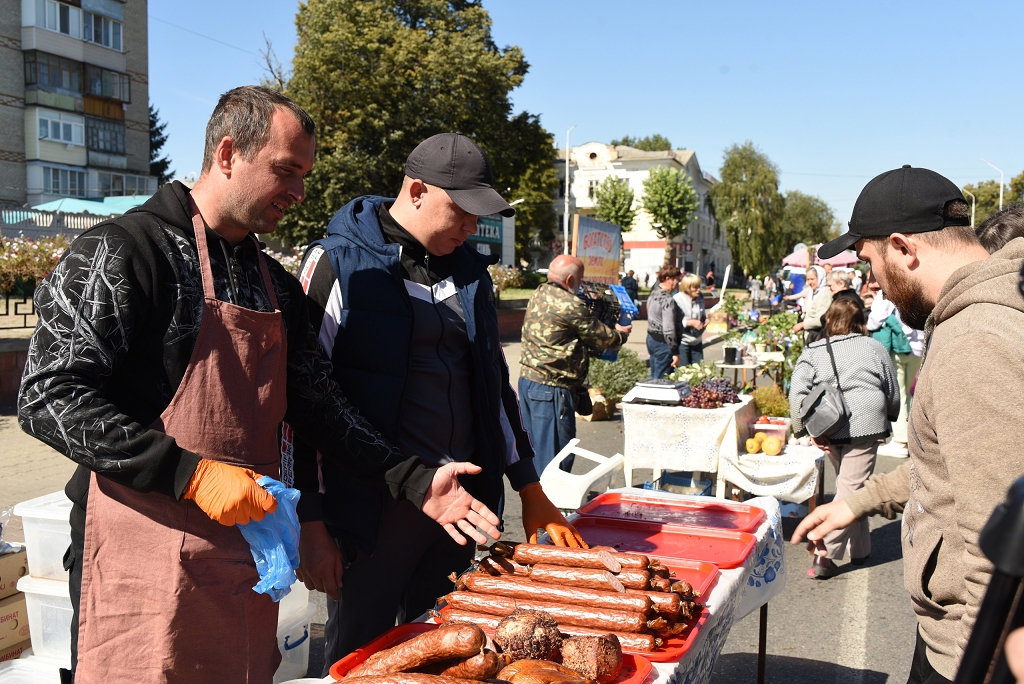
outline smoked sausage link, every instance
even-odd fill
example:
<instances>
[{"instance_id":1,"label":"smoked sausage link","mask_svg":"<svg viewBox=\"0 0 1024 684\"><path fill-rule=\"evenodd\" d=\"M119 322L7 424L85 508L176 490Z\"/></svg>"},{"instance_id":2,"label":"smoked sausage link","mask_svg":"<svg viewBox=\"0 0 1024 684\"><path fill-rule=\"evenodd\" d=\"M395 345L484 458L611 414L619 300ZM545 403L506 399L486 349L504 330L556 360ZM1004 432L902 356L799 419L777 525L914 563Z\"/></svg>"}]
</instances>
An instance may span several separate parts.
<instances>
[{"instance_id":1,"label":"smoked sausage link","mask_svg":"<svg viewBox=\"0 0 1024 684\"><path fill-rule=\"evenodd\" d=\"M559 624L559 631L568 636L602 635L614 632L624 650L639 652L648 652L653 651L660 645L655 635L638 633L630 633L573 626ZM478 625L483 628L493 630L502 618L497 616L476 612L449 609L442 612L442 618L447 623L455 623L464 622Z\"/></svg>"},{"instance_id":2,"label":"smoked sausage link","mask_svg":"<svg viewBox=\"0 0 1024 684\"><path fill-rule=\"evenodd\" d=\"M652 602L654 611L667 618L673 621L680 613L681 609L682 599L679 594L672 592L660 592L652 590L628 589L626 591L627 595L632 595L639 594L646 595Z\"/></svg>"},{"instance_id":3,"label":"smoked sausage link","mask_svg":"<svg viewBox=\"0 0 1024 684\"><path fill-rule=\"evenodd\" d=\"M625 569L616 576L604 570L581 568L571 568L562 566L543 564L533 565L529 578L540 582L609 590L616 590L616 583L625 588L644 589L649 587L650 576L647 570Z\"/></svg>"},{"instance_id":4,"label":"smoked sausage link","mask_svg":"<svg viewBox=\"0 0 1024 684\"><path fill-rule=\"evenodd\" d=\"M620 572L609 567L606 559L610 556L621 568L646 569L649 564L648 556L610 551L605 548L597 549L580 549L537 544L518 544L514 550L513 561L525 565L548 564L579 568L606 569L615 572Z\"/></svg>"},{"instance_id":5,"label":"smoked sausage link","mask_svg":"<svg viewBox=\"0 0 1024 684\"><path fill-rule=\"evenodd\" d=\"M419 669L421 673L481 681L493 678L501 669L509 664L511 659L492 650L487 650L469 658L446 660L431 664Z\"/></svg>"},{"instance_id":6,"label":"smoked sausage link","mask_svg":"<svg viewBox=\"0 0 1024 684\"><path fill-rule=\"evenodd\" d=\"M505 616L509 615L517 608L547 612L559 625L571 625L620 632L644 632L648 626L645 613L592 608L544 601L538 601L487 595L466 591L459 591L448 594L446 599L451 609Z\"/></svg>"},{"instance_id":7,"label":"smoked sausage link","mask_svg":"<svg viewBox=\"0 0 1024 684\"><path fill-rule=\"evenodd\" d=\"M401 672L387 674L358 676L347 676L342 680L347 684L479 684L478 681L444 676L416 673Z\"/></svg>"},{"instance_id":8,"label":"smoked sausage link","mask_svg":"<svg viewBox=\"0 0 1024 684\"><path fill-rule=\"evenodd\" d=\"M451 609L440 612L441 617L445 624L458 623L465 623L474 624L486 629L493 631L501 620L503 616L499 616L475 612Z\"/></svg>"},{"instance_id":9,"label":"smoked sausage link","mask_svg":"<svg viewBox=\"0 0 1024 684\"><path fill-rule=\"evenodd\" d=\"M530 572L529 567L504 558L486 557L480 560L479 565L480 571L493 576L506 575L513 575L528 576Z\"/></svg>"},{"instance_id":10,"label":"smoked sausage link","mask_svg":"<svg viewBox=\"0 0 1024 684\"><path fill-rule=\"evenodd\" d=\"M521 599L540 600L614 610L637 611L646 614L652 610L652 601L644 594L629 594L591 589L584 589L560 585L538 583L526 578L509 576L493 577L481 574L471 574L466 579L466 588L473 592Z\"/></svg>"},{"instance_id":11,"label":"smoked sausage link","mask_svg":"<svg viewBox=\"0 0 1024 684\"><path fill-rule=\"evenodd\" d=\"M475 625L463 624L450 624L422 634L410 640L375 654L351 671L348 677L376 676L404 672L424 666L434 662L455 658L465 658L481 653L486 643L486 636L481 628Z\"/></svg>"}]
</instances>

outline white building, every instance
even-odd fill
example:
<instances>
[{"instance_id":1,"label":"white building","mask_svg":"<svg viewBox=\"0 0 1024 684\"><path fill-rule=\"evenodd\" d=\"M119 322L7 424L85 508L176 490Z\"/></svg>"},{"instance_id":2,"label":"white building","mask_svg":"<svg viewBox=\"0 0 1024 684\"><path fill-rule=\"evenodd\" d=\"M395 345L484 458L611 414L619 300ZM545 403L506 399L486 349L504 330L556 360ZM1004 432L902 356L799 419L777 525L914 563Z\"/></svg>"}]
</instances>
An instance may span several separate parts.
<instances>
[{"instance_id":1,"label":"white building","mask_svg":"<svg viewBox=\"0 0 1024 684\"><path fill-rule=\"evenodd\" d=\"M683 149L666 151L648 152L625 146L611 146L596 141L571 148L569 169L570 175L570 214L592 215L595 210L595 191L609 175L627 181L634 194L634 208L639 207L643 196L643 183L652 167L666 167L685 171L700 197L700 204L695 217L685 234L673 239L673 252L676 264L681 270L705 275L712 267L720 280L727 265L733 261L723 230L716 238L716 223L709 210L708 190L717 180L700 169L695 152ZM634 270L642 284L646 273L653 280L663 263L666 241L657 236L648 214L642 210L637 213L632 230L623 233L625 270ZM563 222L565 182L565 151L560 149L557 167L560 179L559 199L554 203L560 229Z\"/></svg>"}]
</instances>

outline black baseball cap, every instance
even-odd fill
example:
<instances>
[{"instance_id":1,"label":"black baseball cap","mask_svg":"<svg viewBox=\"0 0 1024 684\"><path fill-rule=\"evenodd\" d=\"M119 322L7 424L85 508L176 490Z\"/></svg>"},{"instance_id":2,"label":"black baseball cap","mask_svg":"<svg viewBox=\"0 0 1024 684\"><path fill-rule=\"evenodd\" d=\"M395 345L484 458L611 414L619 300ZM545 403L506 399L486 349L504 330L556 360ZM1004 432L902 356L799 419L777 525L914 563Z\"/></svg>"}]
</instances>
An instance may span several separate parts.
<instances>
[{"instance_id":1,"label":"black baseball cap","mask_svg":"<svg viewBox=\"0 0 1024 684\"><path fill-rule=\"evenodd\" d=\"M864 187L855 204L847 233L821 246L816 254L823 259L830 258L853 246L863 237L883 237L895 233L923 233L955 225L970 226L970 217L944 217L948 203L955 200L965 201L961 190L948 179L931 170L905 165L901 168L886 172L874 178Z\"/></svg>"},{"instance_id":2,"label":"black baseball cap","mask_svg":"<svg viewBox=\"0 0 1024 684\"><path fill-rule=\"evenodd\" d=\"M468 137L460 133L443 133L432 136L420 143L408 157L404 175L444 189L453 202L470 214L478 216L497 214L508 217L515 216L515 211L493 188L493 179L489 161L481 149Z\"/></svg>"}]
</instances>

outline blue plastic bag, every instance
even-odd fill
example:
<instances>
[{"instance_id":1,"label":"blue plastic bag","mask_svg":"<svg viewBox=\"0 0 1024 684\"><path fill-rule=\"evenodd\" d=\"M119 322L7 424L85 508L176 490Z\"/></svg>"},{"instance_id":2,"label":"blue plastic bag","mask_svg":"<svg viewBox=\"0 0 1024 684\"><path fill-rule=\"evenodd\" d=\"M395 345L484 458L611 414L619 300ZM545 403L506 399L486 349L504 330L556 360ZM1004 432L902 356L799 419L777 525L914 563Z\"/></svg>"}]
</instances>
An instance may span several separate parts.
<instances>
[{"instance_id":1,"label":"blue plastic bag","mask_svg":"<svg viewBox=\"0 0 1024 684\"><path fill-rule=\"evenodd\" d=\"M291 488L268 476L263 476L256 482L276 498L277 504L276 512L268 514L260 521L253 520L246 524L238 526L249 545L261 580L253 588L255 592L268 594L276 603L287 595L296 579L294 571L299 567L299 542L300 528L296 508L300 495L299 490Z\"/></svg>"}]
</instances>

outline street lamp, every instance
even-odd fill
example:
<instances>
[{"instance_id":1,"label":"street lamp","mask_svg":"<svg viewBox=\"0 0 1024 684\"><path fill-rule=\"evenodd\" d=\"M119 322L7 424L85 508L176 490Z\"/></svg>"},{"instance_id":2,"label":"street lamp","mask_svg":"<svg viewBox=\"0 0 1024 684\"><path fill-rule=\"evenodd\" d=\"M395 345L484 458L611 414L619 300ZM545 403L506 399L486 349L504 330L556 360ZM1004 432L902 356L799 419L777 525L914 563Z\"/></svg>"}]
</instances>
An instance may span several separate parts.
<instances>
[{"instance_id":1,"label":"street lamp","mask_svg":"<svg viewBox=\"0 0 1024 684\"><path fill-rule=\"evenodd\" d=\"M1000 184L999 207L1000 212L1003 207L1003 177L1004 179L1003 171L994 165L983 158L981 158L982 161L1000 173Z\"/></svg>"},{"instance_id":2,"label":"street lamp","mask_svg":"<svg viewBox=\"0 0 1024 684\"><path fill-rule=\"evenodd\" d=\"M567 130L566 137L565 170L564 216L563 227L563 254L569 254L569 215L570 193L570 149L569 145L570 133L577 126L574 124Z\"/></svg>"},{"instance_id":3,"label":"street lamp","mask_svg":"<svg viewBox=\"0 0 1024 684\"><path fill-rule=\"evenodd\" d=\"M973 229L975 221L975 216L976 200L974 195L965 189L961 190L968 195L970 195L972 199L972 205L971 224L970 224Z\"/></svg>"}]
</instances>

